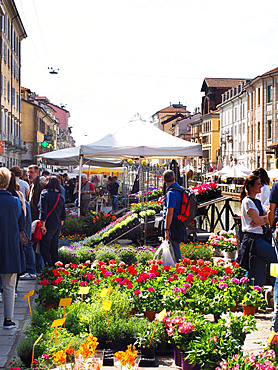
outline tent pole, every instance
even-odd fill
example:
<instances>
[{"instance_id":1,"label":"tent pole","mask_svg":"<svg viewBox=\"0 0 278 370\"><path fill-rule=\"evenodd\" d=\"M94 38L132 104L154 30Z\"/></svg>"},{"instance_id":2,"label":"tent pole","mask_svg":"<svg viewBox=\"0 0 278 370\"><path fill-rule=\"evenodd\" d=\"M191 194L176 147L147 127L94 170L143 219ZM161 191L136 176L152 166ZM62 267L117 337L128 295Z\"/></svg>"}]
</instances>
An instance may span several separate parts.
<instances>
[{"instance_id":1,"label":"tent pole","mask_svg":"<svg viewBox=\"0 0 278 370\"><path fill-rule=\"evenodd\" d=\"M78 198L78 217L80 217L81 201L81 178L83 163L83 155L81 154L79 158L79 185L78 189L79 187Z\"/></svg>"}]
</instances>

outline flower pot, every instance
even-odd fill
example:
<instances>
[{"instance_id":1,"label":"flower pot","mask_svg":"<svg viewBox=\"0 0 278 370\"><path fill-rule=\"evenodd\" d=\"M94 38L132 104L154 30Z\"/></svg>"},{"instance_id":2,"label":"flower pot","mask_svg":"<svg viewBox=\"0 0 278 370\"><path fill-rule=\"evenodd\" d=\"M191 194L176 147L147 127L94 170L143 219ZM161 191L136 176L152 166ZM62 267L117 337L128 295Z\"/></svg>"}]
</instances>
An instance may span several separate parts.
<instances>
[{"instance_id":1,"label":"flower pot","mask_svg":"<svg viewBox=\"0 0 278 370\"><path fill-rule=\"evenodd\" d=\"M150 311L148 310L144 312L144 317L148 319L149 321L153 321L155 319L156 311Z\"/></svg>"},{"instance_id":2,"label":"flower pot","mask_svg":"<svg viewBox=\"0 0 278 370\"><path fill-rule=\"evenodd\" d=\"M180 367L181 365L181 352L179 348L175 347L174 348L174 357L175 365Z\"/></svg>"},{"instance_id":3,"label":"flower pot","mask_svg":"<svg viewBox=\"0 0 278 370\"><path fill-rule=\"evenodd\" d=\"M228 252L224 251L224 259L227 261L232 260L230 261L234 261L236 258L236 251Z\"/></svg>"},{"instance_id":4,"label":"flower pot","mask_svg":"<svg viewBox=\"0 0 278 370\"><path fill-rule=\"evenodd\" d=\"M256 306L247 306L243 305L243 312L245 316L249 316L250 315L254 316L257 308Z\"/></svg>"},{"instance_id":5,"label":"flower pot","mask_svg":"<svg viewBox=\"0 0 278 370\"><path fill-rule=\"evenodd\" d=\"M191 365L188 360L185 360L186 355L182 353L181 355L182 361L181 360L182 364L182 370L199 370L200 368L200 366L196 364L197 365Z\"/></svg>"},{"instance_id":6,"label":"flower pot","mask_svg":"<svg viewBox=\"0 0 278 370\"><path fill-rule=\"evenodd\" d=\"M237 312L238 311L238 307L239 301L235 301L235 306L230 309L231 312Z\"/></svg>"},{"instance_id":7,"label":"flower pot","mask_svg":"<svg viewBox=\"0 0 278 370\"><path fill-rule=\"evenodd\" d=\"M143 358L154 358L155 356L155 349L152 347L148 348L148 347L146 348L141 348L141 354Z\"/></svg>"}]
</instances>

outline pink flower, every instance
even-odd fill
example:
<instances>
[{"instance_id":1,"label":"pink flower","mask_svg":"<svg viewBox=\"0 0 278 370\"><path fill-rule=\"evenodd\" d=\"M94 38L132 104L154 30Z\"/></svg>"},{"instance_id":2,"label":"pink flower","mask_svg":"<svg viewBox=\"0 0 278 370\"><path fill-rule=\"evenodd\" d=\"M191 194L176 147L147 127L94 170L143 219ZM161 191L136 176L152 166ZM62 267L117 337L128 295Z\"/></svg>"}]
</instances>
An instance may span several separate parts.
<instances>
[{"instance_id":1,"label":"pink flower","mask_svg":"<svg viewBox=\"0 0 278 370\"><path fill-rule=\"evenodd\" d=\"M195 328L193 324L190 322L182 322L179 326L178 331L179 333L186 334L193 332Z\"/></svg>"},{"instance_id":2,"label":"pink flower","mask_svg":"<svg viewBox=\"0 0 278 370\"><path fill-rule=\"evenodd\" d=\"M63 265L63 263L61 261L57 261L55 264L55 266L62 267Z\"/></svg>"},{"instance_id":3,"label":"pink flower","mask_svg":"<svg viewBox=\"0 0 278 370\"><path fill-rule=\"evenodd\" d=\"M80 284L81 287L84 286L88 285L88 283L84 281L83 280Z\"/></svg>"},{"instance_id":4,"label":"pink flower","mask_svg":"<svg viewBox=\"0 0 278 370\"><path fill-rule=\"evenodd\" d=\"M78 282L78 278L77 280L76 278L72 280L72 283L74 283Z\"/></svg>"},{"instance_id":5,"label":"pink flower","mask_svg":"<svg viewBox=\"0 0 278 370\"><path fill-rule=\"evenodd\" d=\"M134 294L137 295L141 294L141 291L140 290L136 290L135 289Z\"/></svg>"},{"instance_id":6,"label":"pink flower","mask_svg":"<svg viewBox=\"0 0 278 370\"><path fill-rule=\"evenodd\" d=\"M220 283L219 286L220 289L223 289L227 287L227 284L225 283Z\"/></svg>"},{"instance_id":7,"label":"pink flower","mask_svg":"<svg viewBox=\"0 0 278 370\"><path fill-rule=\"evenodd\" d=\"M255 290L261 292L262 292L262 288L259 286L253 286L253 290Z\"/></svg>"},{"instance_id":8,"label":"pink flower","mask_svg":"<svg viewBox=\"0 0 278 370\"><path fill-rule=\"evenodd\" d=\"M149 287L146 289L150 292L154 292L154 288L153 287Z\"/></svg>"}]
</instances>

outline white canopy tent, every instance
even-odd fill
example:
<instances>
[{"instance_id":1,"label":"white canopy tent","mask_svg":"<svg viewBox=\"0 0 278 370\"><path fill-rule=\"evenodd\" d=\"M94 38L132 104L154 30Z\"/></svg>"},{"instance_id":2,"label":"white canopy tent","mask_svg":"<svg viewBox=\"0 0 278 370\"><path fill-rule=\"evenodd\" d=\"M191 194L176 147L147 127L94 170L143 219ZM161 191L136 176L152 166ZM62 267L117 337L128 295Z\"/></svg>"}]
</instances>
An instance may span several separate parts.
<instances>
[{"instance_id":1,"label":"white canopy tent","mask_svg":"<svg viewBox=\"0 0 278 370\"><path fill-rule=\"evenodd\" d=\"M106 158L107 160L112 158L123 159L140 157L149 158L178 158L202 156L202 147L200 144L192 143L170 135L142 119L138 113L133 118L133 119L118 129L112 134L107 134L101 139L87 145L82 145L75 148L66 149L40 155L43 159L51 160L56 159L56 162L64 160L66 156L79 160L80 175L82 169L83 163L91 158ZM81 188L81 176L79 176L79 188ZM79 196L80 199L80 191Z\"/></svg>"},{"instance_id":2,"label":"white canopy tent","mask_svg":"<svg viewBox=\"0 0 278 370\"><path fill-rule=\"evenodd\" d=\"M192 143L170 135L147 122L141 119L139 115L136 115L133 119L123 126L118 129L115 133L106 135L101 139L88 145L81 146L81 153L84 157L111 158L128 158L133 157L156 158L182 158L188 156L193 157L198 156L202 156L202 147L200 144Z\"/></svg>"}]
</instances>

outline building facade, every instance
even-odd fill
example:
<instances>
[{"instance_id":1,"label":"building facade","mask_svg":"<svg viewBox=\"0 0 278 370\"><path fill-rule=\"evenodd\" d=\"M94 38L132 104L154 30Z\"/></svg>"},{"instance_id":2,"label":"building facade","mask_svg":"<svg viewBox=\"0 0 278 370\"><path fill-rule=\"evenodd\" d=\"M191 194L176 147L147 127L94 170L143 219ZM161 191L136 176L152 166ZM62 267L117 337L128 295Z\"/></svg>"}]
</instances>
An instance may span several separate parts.
<instances>
[{"instance_id":1,"label":"building facade","mask_svg":"<svg viewBox=\"0 0 278 370\"><path fill-rule=\"evenodd\" d=\"M223 157L230 161L241 163L251 169L262 167L268 170L275 169L275 159L274 152L272 148L274 143L278 141L278 68L274 69L252 79L246 80L234 88L226 92L222 96L222 103L218 105L220 113L220 137L221 153Z\"/></svg>"},{"instance_id":2,"label":"building facade","mask_svg":"<svg viewBox=\"0 0 278 370\"><path fill-rule=\"evenodd\" d=\"M0 40L1 60L0 66L1 70L1 85L0 104L1 108L0 123L0 141L4 146L4 150L0 154L0 164L9 168L14 165L21 165L21 155L26 151L26 146L21 136L22 125L21 118L21 101L20 97L21 69L21 43L23 39L27 37L25 30L15 4L13 0L4 0L0 5L1 27L1 36Z\"/></svg>"},{"instance_id":3,"label":"building facade","mask_svg":"<svg viewBox=\"0 0 278 370\"><path fill-rule=\"evenodd\" d=\"M57 140L57 128L55 127L59 124L55 121L54 113L55 115L55 110L46 104L47 101L45 97L37 99L35 93L32 93L30 89L22 88L21 91L21 105L22 113L21 111L22 123L22 138L26 143L26 152L22 156L22 166L27 166L38 162L38 158L37 155L45 153L55 149ZM41 144L45 141L48 145L45 147Z\"/></svg>"},{"instance_id":4,"label":"building facade","mask_svg":"<svg viewBox=\"0 0 278 370\"><path fill-rule=\"evenodd\" d=\"M190 112L188 111L186 106L182 105L181 103L177 104L169 104L171 105L157 112L151 117L151 121L155 126L169 134L174 135L175 135L175 125L177 121L184 118L189 116Z\"/></svg>"},{"instance_id":5,"label":"building facade","mask_svg":"<svg viewBox=\"0 0 278 370\"><path fill-rule=\"evenodd\" d=\"M239 163L248 166L247 146L247 98L246 87L248 83L248 80L240 82L240 84L222 94L222 103L218 105L220 116L220 154L223 160L224 165L231 163Z\"/></svg>"}]
</instances>

